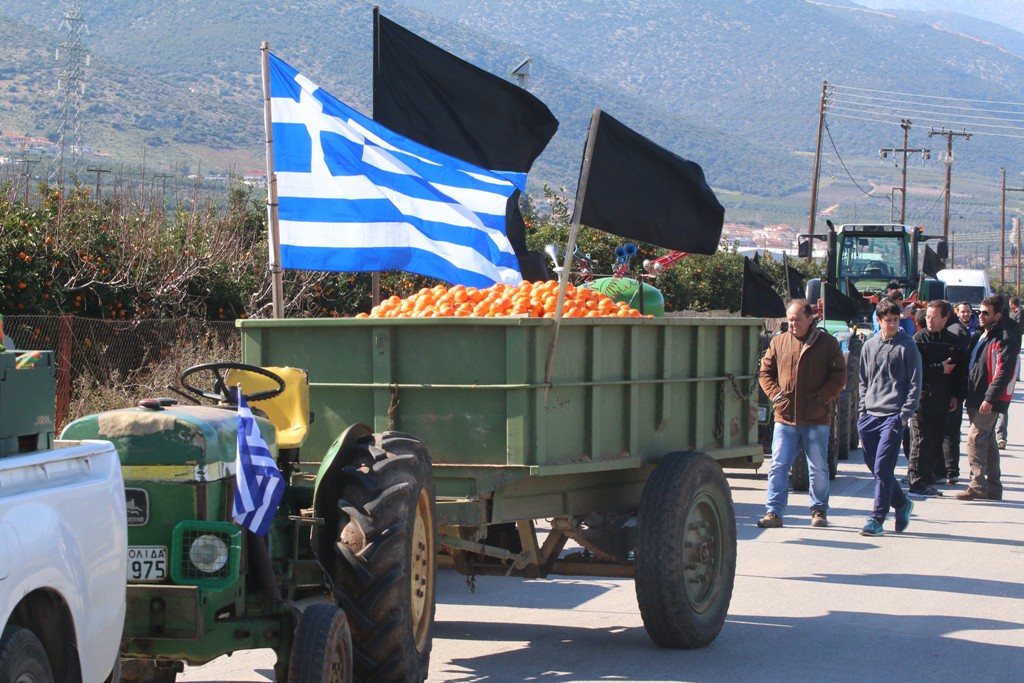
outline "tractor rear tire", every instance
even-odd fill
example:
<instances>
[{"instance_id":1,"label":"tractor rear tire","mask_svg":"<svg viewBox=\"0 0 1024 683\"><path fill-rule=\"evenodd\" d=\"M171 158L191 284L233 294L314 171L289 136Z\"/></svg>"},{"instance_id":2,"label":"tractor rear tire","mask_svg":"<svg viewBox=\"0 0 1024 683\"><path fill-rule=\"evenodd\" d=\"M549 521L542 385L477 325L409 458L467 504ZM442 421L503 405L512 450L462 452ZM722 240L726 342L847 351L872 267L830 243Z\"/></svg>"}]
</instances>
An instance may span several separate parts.
<instances>
[{"instance_id":1,"label":"tractor rear tire","mask_svg":"<svg viewBox=\"0 0 1024 683\"><path fill-rule=\"evenodd\" d=\"M29 629L17 626L6 626L0 639L0 680L16 683L54 683L50 665L45 650L36 635Z\"/></svg>"},{"instance_id":2,"label":"tractor rear tire","mask_svg":"<svg viewBox=\"0 0 1024 683\"><path fill-rule=\"evenodd\" d=\"M300 617L295 633L294 643L290 658L288 683L350 683L353 679L353 658L351 633L345 613L333 604L313 604L306 608Z\"/></svg>"},{"instance_id":3,"label":"tractor rear tire","mask_svg":"<svg viewBox=\"0 0 1024 683\"><path fill-rule=\"evenodd\" d=\"M340 489L334 570L335 598L348 617L352 635L355 677L359 680L388 680L418 683L427 678L435 607L435 588L437 565L437 535L434 487L427 448L416 438L396 431L366 435L344 453Z\"/></svg>"},{"instance_id":4,"label":"tractor rear tire","mask_svg":"<svg viewBox=\"0 0 1024 683\"><path fill-rule=\"evenodd\" d=\"M838 472L838 464L840 449L840 410L838 401L833 405L827 450L828 475L830 480L835 479Z\"/></svg>"},{"instance_id":5,"label":"tractor rear tire","mask_svg":"<svg viewBox=\"0 0 1024 683\"><path fill-rule=\"evenodd\" d=\"M736 564L736 529L733 503L728 483L718 463L703 453L679 452L666 455L650 476L643 489L638 516L635 585L640 612L648 634L658 646L670 648L700 648L713 641L723 626L733 592Z\"/></svg>"},{"instance_id":6,"label":"tractor rear tire","mask_svg":"<svg viewBox=\"0 0 1024 683\"><path fill-rule=\"evenodd\" d=\"M852 397L852 391L848 388L843 390L839 397L838 410L838 460L848 460L850 448L850 408Z\"/></svg>"},{"instance_id":7,"label":"tractor rear tire","mask_svg":"<svg viewBox=\"0 0 1024 683\"><path fill-rule=\"evenodd\" d=\"M804 450L800 449L790 471L790 486L795 491L804 492L809 490L809 472L807 459Z\"/></svg>"}]
</instances>

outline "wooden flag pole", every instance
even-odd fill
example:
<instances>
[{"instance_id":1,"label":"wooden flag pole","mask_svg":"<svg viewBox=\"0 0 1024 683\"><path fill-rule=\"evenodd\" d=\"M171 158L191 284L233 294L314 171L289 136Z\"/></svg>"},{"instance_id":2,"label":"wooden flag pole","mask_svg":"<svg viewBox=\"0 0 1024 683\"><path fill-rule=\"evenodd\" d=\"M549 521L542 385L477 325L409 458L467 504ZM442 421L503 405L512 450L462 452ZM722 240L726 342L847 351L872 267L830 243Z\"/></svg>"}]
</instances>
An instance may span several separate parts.
<instances>
[{"instance_id":1,"label":"wooden flag pole","mask_svg":"<svg viewBox=\"0 0 1024 683\"><path fill-rule=\"evenodd\" d=\"M578 234L583 203L585 199L587 185L594 148L596 141L596 135L601 113L601 109L595 109L592 116L583 158L571 221L569 239L566 247L565 260L560 277L552 337L546 363L544 383L548 385L545 395L550 388L550 384L553 372L553 361L556 349L568 281Z\"/></svg>"},{"instance_id":2,"label":"wooden flag pole","mask_svg":"<svg viewBox=\"0 0 1024 683\"><path fill-rule=\"evenodd\" d=\"M272 282L272 318L283 318L283 271L281 265L279 219L277 180L273 164L273 145L269 64L269 41L262 41L261 47L262 76L264 96L264 117L266 140L266 163L268 186L267 206L268 210L269 260Z\"/></svg>"}]
</instances>

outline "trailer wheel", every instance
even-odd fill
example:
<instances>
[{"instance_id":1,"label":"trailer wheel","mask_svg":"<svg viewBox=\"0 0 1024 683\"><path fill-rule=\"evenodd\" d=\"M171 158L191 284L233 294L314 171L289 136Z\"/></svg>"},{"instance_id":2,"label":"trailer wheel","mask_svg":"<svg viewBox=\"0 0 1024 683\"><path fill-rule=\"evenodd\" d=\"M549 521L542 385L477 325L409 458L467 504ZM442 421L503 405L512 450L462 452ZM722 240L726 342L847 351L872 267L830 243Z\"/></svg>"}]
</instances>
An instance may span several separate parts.
<instances>
[{"instance_id":1,"label":"trailer wheel","mask_svg":"<svg viewBox=\"0 0 1024 683\"><path fill-rule=\"evenodd\" d=\"M353 679L353 661L351 633L345 613L334 604L314 604L306 608L300 617L295 633L294 646L291 653L288 678L289 683L350 683Z\"/></svg>"},{"instance_id":2,"label":"trailer wheel","mask_svg":"<svg viewBox=\"0 0 1024 683\"><path fill-rule=\"evenodd\" d=\"M335 548L338 558L334 570L335 597L349 618L354 650L354 673L361 680L398 680L416 683L427 678L435 604L437 542L434 487L427 448L415 437L397 432L367 435L345 453L338 506L339 518Z\"/></svg>"},{"instance_id":3,"label":"trailer wheel","mask_svg":"<svg viewBox=\"0 0 1024 683\"><path fill-rule=\"evenodd\" d=\"M635 585L640 612L648 634L658 646L674 648L699 648L713 641L722 628L732 596L736 564L736 539L735 516L730 489L720 466L705 454L689 452L669 453L651 474L643 490L639 509Z\"/></svg>"},{"instance_id":4,"label":"trailer wheel","mask_svg":"<svg viewBox=\"0 0 1024 683\"><path fill-rule=\"evenodd\" d=\"M16 626L6 626L0 639L0 679L14 683L53 683L53 677L46 653L40 641L31 630Z\"/></svg>"}]
</instances>

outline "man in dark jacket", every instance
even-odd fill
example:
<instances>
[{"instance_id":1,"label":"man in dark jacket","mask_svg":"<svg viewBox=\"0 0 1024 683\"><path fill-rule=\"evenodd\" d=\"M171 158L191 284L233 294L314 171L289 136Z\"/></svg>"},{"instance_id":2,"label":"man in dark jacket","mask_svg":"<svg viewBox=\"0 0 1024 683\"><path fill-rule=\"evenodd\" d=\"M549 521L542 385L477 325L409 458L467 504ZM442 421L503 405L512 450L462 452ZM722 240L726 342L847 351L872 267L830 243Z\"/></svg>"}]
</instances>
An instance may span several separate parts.
<instances>
[{"instance_id":1,"label":"man in dark jacket","mask_svg":"<svg viewBox=\"0 0 1024 683\"><path fill-rule=\"evenodd\" d=\"M1007 411L1014 391L1017 358L1020 348L1020 338L1018 332L1003 323L1003 298L997 294L983 300L979 316L981 333L975 336L974 343L969 355L969 368L966 407L971 426L968 434L967 449L971 472L971 484L955 497L960 500L1002 500L1002 489L999 450L996 443L995 430L998 415Z\"/></svg>"},{"instance_id":2,"label":"man in dark jacket","mask_svg":"<svg viewBox=\"0 0 1024 683\"><path fill-rule=\"evenodd\" d=\"M926 308L925 327L913 335L922 359L922 392L918 409L909 422L913 442L908 467L909 493L924 496L942 495L933 487L935 473L945 461L943 455L943 440L951 412L959 414L966 391L966 356L957 338L945 328L952 309L946 301L934 300ZM958 478L958 471L942 470L942 478Z\"/></svg>"},{"instance_id":3,"label":"man in dark jacket","mask_svg":"<svg viewBox=\"0 0 1024 683\"><path fill-rule=\"evenodd\" d=\"M961 401L959 407L948 415L947 428L943 441L943 462L937 464L935 476L939 482L944 476L948 485L958 484L959 472L960 449L962 437L961 430L964 412L963 401ZM965 360L964 371L967 369L966 360L972 341L972 334L967 325L964 324L955 310L949 317L946 329L956 338L961 348Z\"/></svg>"},{"instance_id":4,"label":"man in dark jacket","mask_svg":"<svg viewBox=\"0 0 1024 683\"><path fill-rule=\"evenodd\" d=\"M812 526L826 527L829 490L829 470L827 452L832 409L846 383L846 364L840 345L834 337L814 327L814 314L809 302L801 299L792 301L787 309L788 330L774 337L762 361L758 378L761 388L774 404L774 426L772 446L772 460L768 475L768 498L766 514L756 524L762 528L775 528L783 526L783 516L788 500L789 472L801 446L806 454L809 472Z\"/></svg>"}]
</instances>

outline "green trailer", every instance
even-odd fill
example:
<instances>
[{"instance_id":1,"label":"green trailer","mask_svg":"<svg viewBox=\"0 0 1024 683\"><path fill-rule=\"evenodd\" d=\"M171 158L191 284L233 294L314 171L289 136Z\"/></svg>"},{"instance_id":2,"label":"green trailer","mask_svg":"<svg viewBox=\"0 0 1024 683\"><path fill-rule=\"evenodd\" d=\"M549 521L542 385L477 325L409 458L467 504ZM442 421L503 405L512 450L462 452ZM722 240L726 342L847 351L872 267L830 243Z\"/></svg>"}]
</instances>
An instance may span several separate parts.
<instances>
[{"instance_id":1,"label":"green trailer","mask_svg":"<svg viewBox=\"0 0 1024 683\"><path fill-rule=\"evenodd\" d=\"M754 318L563 319L549 366L555 324L551 319L516 318L240 320L243 362L254 366L303 368L309 374L309 410L315 416L291 478L292 486L311 485L319 555L360 556L373 548L352 524L373 511L339 502L345 473L357 474L344 455L353 443L378 432L384 441L412 434L428 448L431 465L420 477L431 476L437 508L418 505L411 563L438 550L437 563L470 576L488 574L542 577L553 574L635 577L641 617L654 642L666 647L700 647L714 639L723 624L731 597L735 568L735 517L723 467L757 467L763 456L757 437L756 373L761 321ZM433 614L433 576L414 577L412 617ZM357 605L345 604L357 653L362 639L373 639L372 623L360 623ZM434 570L431 562L418 564L427 574Z\"/></svg>"}]
</instances>

